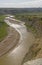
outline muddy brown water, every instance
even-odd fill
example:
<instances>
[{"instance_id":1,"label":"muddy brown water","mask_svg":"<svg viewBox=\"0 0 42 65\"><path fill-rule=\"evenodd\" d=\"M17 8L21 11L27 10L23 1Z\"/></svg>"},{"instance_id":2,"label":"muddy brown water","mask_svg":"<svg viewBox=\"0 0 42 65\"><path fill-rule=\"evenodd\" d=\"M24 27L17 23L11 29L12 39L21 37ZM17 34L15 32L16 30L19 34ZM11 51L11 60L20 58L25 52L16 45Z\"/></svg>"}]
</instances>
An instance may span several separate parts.
<instances>
[{"instance_id":1,"label":"muddy brown water","mask_svg":"<svg viewBox=\"0 0 42 65\"><path fill-rule=\"evenodd\" d=\"M22 62L24 57L25 57L25 55L28 51L30 47L33 43L34 41L34 37L32 33L28 32L24 24L19 24L9 23L11 22L7 19L8 20L5 20L7 24L16 29L20 34L20 39L18 45L19 46L16 46L15 50L13 47L12 51L0 57L0 65L21 65Z\"/></svg>"}]
</instances>

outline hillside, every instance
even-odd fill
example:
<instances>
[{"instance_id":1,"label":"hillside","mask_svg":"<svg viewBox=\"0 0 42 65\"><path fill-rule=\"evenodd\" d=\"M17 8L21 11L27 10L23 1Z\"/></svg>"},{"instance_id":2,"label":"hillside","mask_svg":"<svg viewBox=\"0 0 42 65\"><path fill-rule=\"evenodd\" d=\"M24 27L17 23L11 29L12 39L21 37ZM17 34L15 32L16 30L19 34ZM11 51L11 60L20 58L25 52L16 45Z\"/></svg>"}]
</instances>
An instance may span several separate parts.
<instances>
[{"instance_id":1,"label":"hillside","mask_svg":"<svg viewBox=\"0 0 42 65\"><path fill-rule=\"evenodd\" d=\"M27 28L27 29L31 31L39 36L41 36L42 34L42 15L38 14L39 15L35 14L35 16L32 12L32 15L25 14L15 15L15 19L16 18L24 22L25 22L25 24ZM42 14L42 13L41 12L41 14Z\"/></svg>"},{"instance_id":2,"label":"hillside","mask_svg":"<svg viewBox=\"0 0 42 65\"><path fill-rule=\"evenodd\" d=\"M33 15L21 14L19 15L15 15L15 18L20 20L24 22L25 22L26 27L28 31L34 34L35 40L31 47L30 47L29 51L25 56L23 60L23 63L27 62L27 61L39 58L42 58L42 15L37 14L39 15L35 14L36 15L31 14Z\"/></svg>"}]
</instances>

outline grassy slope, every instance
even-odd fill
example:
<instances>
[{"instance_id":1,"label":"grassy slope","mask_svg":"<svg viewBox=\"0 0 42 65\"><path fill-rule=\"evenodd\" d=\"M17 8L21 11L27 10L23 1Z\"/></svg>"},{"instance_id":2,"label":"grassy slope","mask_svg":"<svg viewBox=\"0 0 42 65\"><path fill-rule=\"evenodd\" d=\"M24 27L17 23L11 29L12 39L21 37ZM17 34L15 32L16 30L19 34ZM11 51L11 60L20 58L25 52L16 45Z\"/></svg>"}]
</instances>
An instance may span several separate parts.
<instances>
[{"instance_id":1,"label":"grassy slope","mask_svg":"<svg viewBox=\"0 0 42 65\"><path fill-rule=\"evenodd\" d=\"M5 16L4 15L0 15L0 41L2 41L7 34L7 25L4 21Z\"/></svg>"},{"instance_id":2,"label":"grassy slope","mask_svg":"<svg viewBox=\"0 0 42 65\"><path fill-rule=\"evenodd\" d=\"M33 44L30 48L28 52L25 56L22 63L23 65L23 63L28 61L29 60L30 60L38 58L42 58L42 12L40 15L39 13L34 15L33 13L31 14L27 15L29 14L24 14L16 15L15 18L20 20L24 21L28 31L29 29L35 36L35 40Z\"/></svg>"},{"instance_id":3,"label":"grassy slope","mask_svg":"<svg viewBox=\"0 0 42 65\"><path fill-rule=\"evenodd\" d=\"M32 32L37 34L40 35L42 33L41 29L42 31L42 13L29 13L27 14L21 14L15 15L15 19L16 18L20 20L24 21L27 28L28 29L32 31ZM39 32L40 34L38 34Z\"/></svg>"}]
</instances>

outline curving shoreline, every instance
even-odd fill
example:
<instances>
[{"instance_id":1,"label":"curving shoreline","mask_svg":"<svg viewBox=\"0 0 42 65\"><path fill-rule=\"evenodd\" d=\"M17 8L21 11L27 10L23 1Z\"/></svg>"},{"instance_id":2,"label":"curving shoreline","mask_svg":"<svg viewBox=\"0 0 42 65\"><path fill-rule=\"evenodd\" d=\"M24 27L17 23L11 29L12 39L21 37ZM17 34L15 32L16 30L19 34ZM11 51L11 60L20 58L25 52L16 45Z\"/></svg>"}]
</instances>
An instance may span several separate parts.
<instances>
[{"instance_id":1,"label":"curving shoreline","mask_svg":"<svg viewBox=\"0 0 42 65\"><path fill-rule=\"evenodd\" d=\"M24 25L24 23L21 23L20 21L18 25L17 23L14 24L14 23L12 23L12 19L14 19L12 18L12 19L10 19L10 17L8 17L7 19L5 19L5 21L9 26L14 29L18 32L19 32L20 35L20 39L18 43L18 45L16 45L15 49L12 49L12 51L11 52L4 55L4 56L0 57L0 65L21 65L21 63L22 63L23 59L25 57L26 53L29 51L29 49L33 43L34 41L34 37L33 34L27 31L26 26ZM16 22L16 20L13 20L13 22ZM17 35L16 37L18 37ZM11 22L10 21L11 20ZM9 19L10 19L10 20Z\"/></svg>"},{"instance_id":2,"label":"curving shoreline","mask_svg":"<svg viewBox=\"0 0 42 65\"><path fill-rule=\"evenodd\" d=\"M6 38L2 41L0 43L0 56L4 55L5 54L11 50L12 48L16 48L15 47L18 43L20 38L20 34L14 29L16 28L9 27L9 31L7 32L9 32L7 37L6 35Z\"/></svg>"}]
</instances>

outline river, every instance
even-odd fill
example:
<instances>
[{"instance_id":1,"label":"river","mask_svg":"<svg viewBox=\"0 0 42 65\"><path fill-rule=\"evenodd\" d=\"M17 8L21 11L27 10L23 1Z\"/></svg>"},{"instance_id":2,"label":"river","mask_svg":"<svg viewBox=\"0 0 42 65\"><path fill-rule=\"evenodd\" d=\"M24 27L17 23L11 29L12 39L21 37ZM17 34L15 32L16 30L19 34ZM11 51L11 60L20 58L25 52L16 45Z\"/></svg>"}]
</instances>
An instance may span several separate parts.
<instances>
[{"instance_id":1,"label":"river","mask_svg":"<svg viewBox=\"0 0 42 65\"><path fill-rule=\"evenodd\" d=\"M28 31L27 30L25 25L20 22L22 24L15 24L10 22L9 20L10 16L9 19L7 16L7 20L4 21L10 26L14 28L18 31L20 35L20 39L18 45L19 46L16 46L15 50L13 47L12 51L11 51L4 55L0 57L0 65L21 65L21 64L23 60L23 59L28 51L30 47L33 43L34 42L34 38L33 34ZM11 20L11 19L10 18L10 20ZM14 22L15 22L15 21L14 20Z\"/></svg>"}]
</instances>

